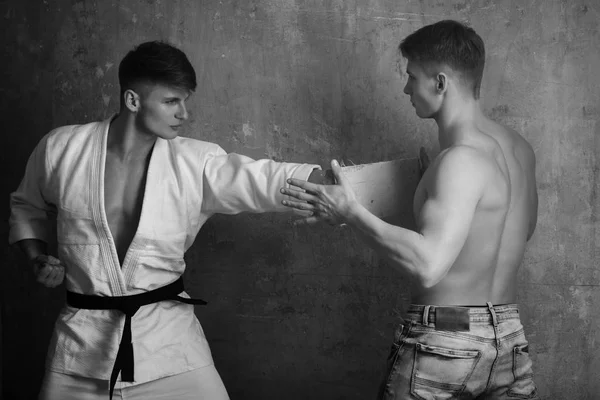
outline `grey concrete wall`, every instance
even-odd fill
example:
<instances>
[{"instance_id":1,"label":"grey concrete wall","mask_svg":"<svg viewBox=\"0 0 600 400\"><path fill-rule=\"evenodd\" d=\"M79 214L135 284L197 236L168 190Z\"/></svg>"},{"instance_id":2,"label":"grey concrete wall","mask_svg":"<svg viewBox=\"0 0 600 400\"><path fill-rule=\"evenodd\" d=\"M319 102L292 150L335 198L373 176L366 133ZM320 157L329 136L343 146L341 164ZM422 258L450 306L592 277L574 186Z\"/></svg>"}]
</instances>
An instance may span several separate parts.
<instances>
[{"instance_id":1,"label":"grey concrete wall","mask_svg":"<svg viewBox=\"0 0 600 400\"><path fill-rule=\"evenodd\" d=\"M600 324L598 191L600 160L600 85L596 82L600 63L599 3L595 0L469 1L312 0L35 1L7 0L0 3L1 54L0 116L3 183L1 187L1 242L7 243L8 194L17 186L28 155L42 135L56 126L105 118L118 110L116 69L122 56L135 44L149 39L165 39L185 49L196 69L200 86L190 102L191 122L184 135L217 142L227 150L280 160L326 164L332 156L358 164L414 156L421 144L436 152L435 125L417 118L402 90L405 78L399 75L397 45L404 36L424 25L447 17L470 22L486 41L488 57L482 91L484 109L497 120L521 131L537 152L540 205L539 223L520 274L518 291L540 391L544 399L600 399L600 358L596 350ZM206 298L211 305L196 310L210 341L216 363L233 399L363 399L373 398L391 340L396 312L406 306L411 285L367 248L353 232L343 229L290 227L288 215L243 215L210 219L187 256L186 282L191 294ZM34 397L41 379L46 346L64 293L39 287L18 254L3 243L1 254L2 388L6 399Z\"/></svg>"}]
</instances>

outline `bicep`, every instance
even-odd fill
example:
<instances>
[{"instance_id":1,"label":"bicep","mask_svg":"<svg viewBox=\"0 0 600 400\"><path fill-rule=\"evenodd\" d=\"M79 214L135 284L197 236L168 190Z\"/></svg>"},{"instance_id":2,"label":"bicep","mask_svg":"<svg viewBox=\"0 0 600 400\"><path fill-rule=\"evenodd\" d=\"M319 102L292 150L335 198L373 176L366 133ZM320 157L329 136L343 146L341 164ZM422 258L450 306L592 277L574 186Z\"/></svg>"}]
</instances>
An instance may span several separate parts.
<instances>
[{"instance_id":1,"label":"bicep","mask_svg":"<svg viewBox=\"0 0 600 400\"><path fill-rule=\"evenodd\" d=\"M438 274L443 276L456 260L468 237L477 206L482 195L485 182L485 169L475 161L465 160L453 155L438 164L430 182L427 186L427 197L417 217L418 228L428 248L430 265Z\"/></svg>"},{"instance_id":2,"label":"bicep","mask_svg":"<svg viewBox=\"0 0 600 400\"><path fill-rule=\"evenodd\" d=\"M431 257L431 263L438 268L446 270L453 264L465 243L469 233L476 206L473 201L459 194L441 195L428 198L424 203L418 218L418 223L420 232L428 246Z\"/></svg>"}]
</instances>

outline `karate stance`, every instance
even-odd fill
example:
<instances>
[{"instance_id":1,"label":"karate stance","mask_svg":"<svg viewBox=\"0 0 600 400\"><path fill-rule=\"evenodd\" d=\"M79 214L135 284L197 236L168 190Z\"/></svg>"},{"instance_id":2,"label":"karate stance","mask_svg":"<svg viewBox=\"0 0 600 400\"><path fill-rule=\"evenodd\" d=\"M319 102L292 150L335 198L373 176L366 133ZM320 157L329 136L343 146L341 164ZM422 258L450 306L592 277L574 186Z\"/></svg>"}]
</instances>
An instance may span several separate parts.
<instances>
[{"instance_id":1,"label":"karate stance","mask_svg":"<svg viewBox=\"0 0 600 400\"><path fill-rule=\"evenodd\" d=\"M24 177L18 189L11 196L10 243L17 243L30 261L40 283L53 288L66 280L67 303L58 316L48 354L46 372L40 395L43 400L66 400L122 398L133 399L228 399L227 392L214 366L208 343L191 304L199 304L184 293L181 277L185 269L184 254L207 219L215 213L290 211L281 204L283 197L278 190L289 176L312 180L319 165L279 163L268 160L254 160L238 154L228 154L215 144L178 136L187 118L186 100L196 87L195 71L184 53L163 42L147 42L130 51L119 65L121 107L118 114L104 121L57 128L42 138L29 159ZM57 212L58 259L47 254L46 244L53 233L48 230L49 212Z\"/></svg>"},{"instance_id":2,"label":"karate stance","mask_svg":"<svg viewBox=\"0 0 600 400\"><path fill-rule=\"evenodd\" d=\"M528 241L532 236L536 224L538 203L535 176L535 155L529 143L516 132L488 119L480 109L479 94L485 59L484 43L474 30L458 22L447 20L423 27L407 37L400 45L400 50L407 61L406 71L408 80L404 89L420 118L433 118L437 124L441 152L424 173L414 196L414 213L418 228L414 231L391 225L374 216L358 203L337 162L331 163L338 185L321 186L290 178L290 184L308 192L282 187L282 193L295 197L294 201L283 201L287 206L314 212L304 222L326 221L333 224L344 223L354 228L394 266L414 277L411 304L399 324L388 360L388 369L379 394L380 399L415 399L483 398L488 399L537 398L528 348L516 303L517 273Z\"/></svg>"}]
</instances>

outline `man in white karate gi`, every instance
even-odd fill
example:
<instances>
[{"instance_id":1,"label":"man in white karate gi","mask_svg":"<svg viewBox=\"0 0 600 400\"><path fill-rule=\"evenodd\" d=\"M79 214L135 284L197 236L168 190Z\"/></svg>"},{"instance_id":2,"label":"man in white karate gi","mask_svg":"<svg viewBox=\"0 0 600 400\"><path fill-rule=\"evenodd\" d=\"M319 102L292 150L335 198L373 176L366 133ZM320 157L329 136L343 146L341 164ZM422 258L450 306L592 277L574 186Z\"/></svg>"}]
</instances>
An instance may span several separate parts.
<instances>
[{"instance_id":1,"label":"man in white karate gi","mask_svg":"<svg viewBox=\"0 0 600 400\"><path fill-rule=\"evenodd\" d=\"M313 180L320 174L318 165L279 163L269 160L254 160L238 154L228 154L216 144L177 136L188 118L186 101L196 87L195 71L183 52L163 42L146 42L131 50L120 63L119 72L121 106L118 114L104 121L60 127L44 136L31 155L21 185L11 196L10 243L16 243L31 263L38 281L53 288L66 278L67 302L56 322L47 360L47 368L39 399L107 399L111 397L148 400L156 398L221 400L229 397L214 366L209 346L191 303L198 304L184 294L180 278L185 269L184 254L207 219L215 213L266 212L289 210L281 204L284 196L278 191L288 177ZM58 259L48 255L46 244L54 233L49 230L48 213L57 212Z\"/></svg>"}]
</instances>

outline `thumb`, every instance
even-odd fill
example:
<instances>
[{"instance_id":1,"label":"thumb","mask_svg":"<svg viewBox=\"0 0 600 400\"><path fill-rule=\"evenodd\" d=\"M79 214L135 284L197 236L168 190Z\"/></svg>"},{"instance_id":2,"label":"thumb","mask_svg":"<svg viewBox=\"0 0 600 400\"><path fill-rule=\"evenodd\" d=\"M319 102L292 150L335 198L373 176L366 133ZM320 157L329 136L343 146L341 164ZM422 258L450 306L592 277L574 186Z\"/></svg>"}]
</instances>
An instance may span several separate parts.
<instances>
[{"instance_id":1,"label":"thumb","mask_svg":"<svg viewBox=\"0 0 600 400\"><path fill-rule=\"evenodd\" d=\"M57 266L61 265L61 261L60 260L56 258L51 255L46 256L48 257L46 262L51 265Z\"/></svg>"},{"instance_id":2,"label":"thumb","mask_svg":"<svg viewBox=\"0 0 600 400\"><path fill-rule=\"evenodd\" d=\"M339 164L337 160L333 159L331 162L331 167L337 183L341 185L346 185L347 181L345 176L342 170L342 168Z\"/></svg>"}]
</instances>

